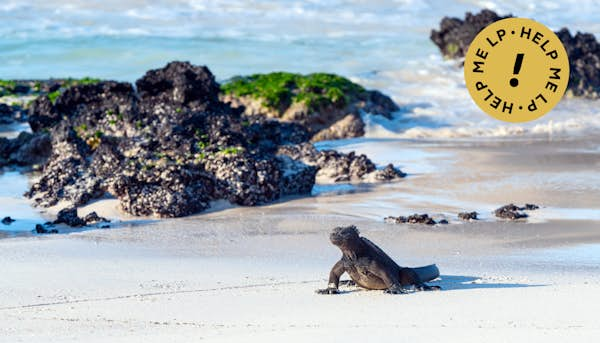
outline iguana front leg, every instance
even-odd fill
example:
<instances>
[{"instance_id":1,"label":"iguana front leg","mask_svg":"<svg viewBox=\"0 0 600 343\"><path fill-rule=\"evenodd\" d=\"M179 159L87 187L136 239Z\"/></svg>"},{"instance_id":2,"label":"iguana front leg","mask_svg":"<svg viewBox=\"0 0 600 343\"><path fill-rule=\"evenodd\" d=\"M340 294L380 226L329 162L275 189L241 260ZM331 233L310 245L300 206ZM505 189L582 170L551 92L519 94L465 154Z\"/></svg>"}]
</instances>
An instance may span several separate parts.
<instances>
[{"instance_id":1,"label":"iguana front leg","mask_svg":"<svg viewBox=\"0 0 600 343\"><path fill-rule=\"evenodd\" d=\"M403 294L408 292L408 290L404 288L399 279L397 275L390 274L385 267L377 264L378 263L374 263L369 267L369 271L382 280L387 287L384 292L390 294Z\"/></svg>"},{"instance_id":2,"label":"iguana front leg","mask_svg":"<svg viewBox=\"0 0 600 343\"><path fill-rule=\"evenodd\" d=\"M338 286L339 288L339 280L341 276L345 271L345 269L342 260L340 260L333 266L330 272L329 278L328 285L326 289L320 289L316 291L319 294L339 294Z\"/></svg>"}]
</instances>

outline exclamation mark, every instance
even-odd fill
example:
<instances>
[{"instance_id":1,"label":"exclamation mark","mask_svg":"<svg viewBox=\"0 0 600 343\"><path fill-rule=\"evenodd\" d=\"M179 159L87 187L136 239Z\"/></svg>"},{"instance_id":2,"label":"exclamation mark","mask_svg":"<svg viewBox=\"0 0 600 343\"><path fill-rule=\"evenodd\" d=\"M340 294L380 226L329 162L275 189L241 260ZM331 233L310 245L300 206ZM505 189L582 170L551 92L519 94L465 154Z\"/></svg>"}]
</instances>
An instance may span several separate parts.
<instances>
[{"instance_id":1,"label":"exclamation mark","mask_svg":"<svg viewBox=\"0 0 600 343\"><path fill-rule=\"evenodd\" d=\"M513 71L513 75L518 75L520 71L522 64L523 59L524 57L524 53L519 53L516 55L516 59L514 65ZM516 87L519 83L518 79L513 77L514 78L511 78L509 83L512 87Z\"/></svg>"}]
</instances>

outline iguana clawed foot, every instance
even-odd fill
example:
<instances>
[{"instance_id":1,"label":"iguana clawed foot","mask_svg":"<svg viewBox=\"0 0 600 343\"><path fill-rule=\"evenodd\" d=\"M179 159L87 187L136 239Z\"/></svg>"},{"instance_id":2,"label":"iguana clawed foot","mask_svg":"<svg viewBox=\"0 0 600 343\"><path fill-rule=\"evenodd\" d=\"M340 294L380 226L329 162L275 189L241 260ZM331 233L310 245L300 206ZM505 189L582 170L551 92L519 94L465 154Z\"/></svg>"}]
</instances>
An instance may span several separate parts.
<instances>
[{"instance_id":1,"label":"iguana clawed foot","mask_svg":"<svg viewBox=\"0 0 600 343\"><path fill-rule=\"evenodd\" d=\"M389 294L403 294L410 293L411 291L411 290L397 285L393 285L393 286L385 290L384 293Z\"/></svg>"},{"instance_id":2,"label":"iguana clawed foot","mask_svg":"<svg viewBox=\"0 0 600 343\"><path fill-rule=\"evenodd\" d=\"M344 286L357 286L356 282L352 280L341 280L339 283L339 285Z\"/></svg>"},{"instance_id":3,"label":"iguana clawed foot","mask_svg":"<svg viewBox=\"0 0 600 343\"><path fill-rule=\"evenodd\" d=\"M318 294L323 294L328 295L339 294L339 290L336 288L327 288L325 289L319 289L315 291Z\"/></svg>"},{"instance_id":4,"label":"iguana clawed foot","mask_svg":"<svg viewBox=\"0 0 600 343\"><path fill-rule=\"evenodd\" d=\"M416 290L421 291L439 291L443 289L439 286L434 286L424 285L416 288L418 289Z\"/></svg>"}]
</instances>

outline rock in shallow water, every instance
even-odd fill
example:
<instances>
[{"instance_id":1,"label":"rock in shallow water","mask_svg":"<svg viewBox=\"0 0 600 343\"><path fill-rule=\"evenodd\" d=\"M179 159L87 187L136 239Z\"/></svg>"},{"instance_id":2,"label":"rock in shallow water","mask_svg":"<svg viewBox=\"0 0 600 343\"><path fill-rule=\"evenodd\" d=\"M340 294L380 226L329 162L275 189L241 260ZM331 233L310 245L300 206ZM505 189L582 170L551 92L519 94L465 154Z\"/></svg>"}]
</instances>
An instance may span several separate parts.
<instances>
[{"instance_id":1,"label":"rock in shallow water","mask_svg":"<svg viewBox=\"0 0 600 343\"><path fill-rule=\"evenodd\" d=\"M324 150L318 151L310 142L297 145L284 145L279 148L278 154L288 156L295 160L299 160L308 165L319 167L318 177L325 177L337 180L349 181L350 180L359 180L367 174L376 171L375 165L364 155L357 155L353 152L346 154L331 150Z\"/></svg>"},{"instance_id":2,"label":"rock in shallow water","mask_svg":"<svg viewBox=\"0 0 600 343\"><path fill-rule=\"evenodd\" d=\"M512 220L527 218L528 216L527 214L520 211L527 211L539 209L539 206L532 204L527 204L523 207L519 207L511 203L511 204L506 205L499 208L494 211L495 216L500 218Z\"/></svg>"},{"instance_id":3,"label":"rock in shallow water","mask_svg":"<svg viewBox=\"0 0 600 343\"><path fill-rule=\"evenodd\" d=\"M13 112L10 106L6 105L7 104L0 103L0 125L2 125L9 124L13 122Z\"/></svg>"},{"instance_id":4,"label":"rock in shallow water","mask_svg":"<svg viewBox=\"0 0 600 343\"><path fill-rule=\"evenodd\" d=\"M107 223L111 221L103 217L97 216L99 215L95 212L92 212L88 214L82 219L85 221L86 225L99 223L101 222L105 222Z\"/></svg>"},{"instance_id":5,"label":"rock in shallow water","mask_svg":"<svg viewBox=\"0 0 600 343\"><path fill-rule=\"evenodd\" d=\"M478 220L478 213L474 211L475 212L462 212L458 213L458 218L464 221Z\"/></svg>"},{"instance_id":6,"label":"rock in shallow water","mask_svg":"<svg viewBox=\"0 0 600 343\"><path fill-rule=\"evenodd\" d=\"M7 165L15 164L21 166L31 166L45 163L51 153L52 146L51 143L50 135L45 133L39 133L33 134L26 132L21 132L15 139L8 139L0 136L0 167Z\"/></svg>"},{"instance_id":7,"label":"rock in shallow water","mask_svg":"<svg viewBox=\"0 0 600 343\"><path fill-rule=\"evenodd\" d=\"M36 224L34 231L38 234L57 234L59 230L55 229L50 229L46 228L46 225L38 224Z\"/></svg>"},{"instance_id":8,"label":"rock in shallow water","mask_svg":"<svg viewBox=\"0 0 600 343\"><path fill-rule=\"evenodd\" d=\"M2 224L7 225L9 225L16 220L12 219L10 216L6 216L8 217L5 217L1 220Z\"/></svg>"},{"instance_id":9,"label":"rock in shallow water","mask_svg":"<svg viewBox=\"0 0 600 343\"><path fill-rule=\"evenodd\" d=\"M314 141L333 140L347 138L362 137L365 133L364 129L365 125L360 116L355 114L348 114L348 115L337 121L327 128L323 129L315 134L312 139Z\"/></svg>"},{"instance_id":10,"label":"rock in shallow water","mask_svg":"<svg viewBox=\"0 0 600 343\"><path fill-rule=\"evenodd\" d=\"M381 181L387 181L394 180L399 178L403 178L407 175L399 169L395 167L394 166L394 165L390 163L384 169L378 170L375 173L375 179Z\"/></svg>"},{"instance_id":11,"label":"rock in shallow water","mask_svg":"<svg viewBox=\"0 0 600 343\"><path fill-rule=\"evenodd\" d=\"M58 224L63 223L72 227L78 227L85 226L86 222L78 216L76 208L72 207L63 209L58 213L57 218L52 224Z\"/></svg>"},{"instance_id":12,"label":"rock in shallow water","mask_svg":"<svg viewBox=\"0 0 600 343\"><path fill-rule=\"evenodd\" d=\"M301 161L308 165L318 167L317 178L323 178L330 179L335 182L362 181L388 181L404 177L407 175L390 163L383 169L377 170L374 163L364 154L357 155L355 152L341 153L334 150L317 150L310 142L296 145L284 145L279 148L278 154L288 156L293 159Z\"/></svg>"},{"instance_id":13,"label":"rock in shallow water","mask_svg":"<svg viewBox=\"0 0 600 343\"><path fill-rule=\"evenodd\" d=\"M103 222L111 222L108 219L98 216L96 212L92 212L87 214L86 216L82 218L78 216L78 210L74 207L69 207L62 209L57 215L57 219L51 224L65 224L72 227L81 227L86 226L91 224L95 224Z\"/></svg>"},{"instance_id":14,"label":"rock in shallow water","mask_svg":"<svg viewBox=\"0 0 600 343\"><path fill-rule=\"evenodd\" d=\"M403 216L393 217L394 216L385 217L384 222L388 223L401 224L405 223L412 224L417 224L434 225L438 223L427 214L414 214L407 217ZM442 224L447 224L448 221L442 220L446 222Z\"/></svg>"},{"instance_id":15,"label":"rock in shallow water","mask_svg":"<svg viewBox=\"0 0 600 343\"><path fill-rule=\"evenodd\" d=\"M567 92L573 95L596 99L600 97L600 45L593 34L578 32L573 36L567 28L563 28L556 33L562 42L569 56L570 76ZM445 17L441 21L439 30L432 30L430 38L438 47L444 56L450 58L460 58L464 57L471 43L477 34L488 25L496 21L513 16L500 16L489 10L485 9L477 14L467 12L464 19Z\"/></svg>"}]
</instances>

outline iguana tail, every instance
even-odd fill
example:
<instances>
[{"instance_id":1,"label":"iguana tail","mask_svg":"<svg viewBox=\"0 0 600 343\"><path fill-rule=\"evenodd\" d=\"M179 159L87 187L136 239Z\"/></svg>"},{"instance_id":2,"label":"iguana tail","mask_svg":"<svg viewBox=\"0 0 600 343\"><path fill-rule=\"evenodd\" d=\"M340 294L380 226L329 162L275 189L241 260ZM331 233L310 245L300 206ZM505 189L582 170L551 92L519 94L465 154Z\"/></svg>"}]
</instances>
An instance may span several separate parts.
<instances>
[{"instance_id":1,"label":"iguana tail","mask_svg":"<svg viewBox=\"0 0 600 343\"><path fill-rule=\"evenodd\" d=\"M435 279L440 276L438 267L434 264L426 266L413 268L412 268L420 278L421 282L428 282Z\"/></svg>"}]
</instances>

